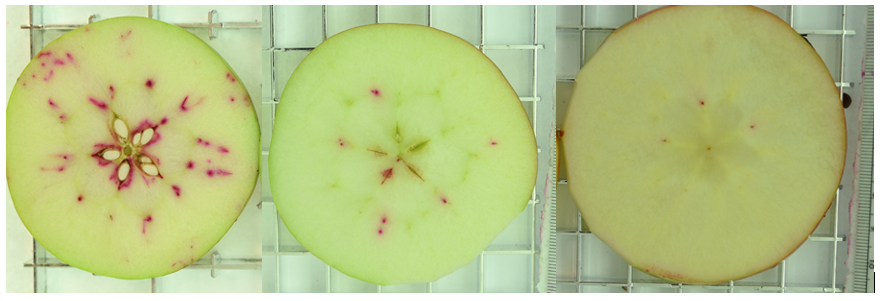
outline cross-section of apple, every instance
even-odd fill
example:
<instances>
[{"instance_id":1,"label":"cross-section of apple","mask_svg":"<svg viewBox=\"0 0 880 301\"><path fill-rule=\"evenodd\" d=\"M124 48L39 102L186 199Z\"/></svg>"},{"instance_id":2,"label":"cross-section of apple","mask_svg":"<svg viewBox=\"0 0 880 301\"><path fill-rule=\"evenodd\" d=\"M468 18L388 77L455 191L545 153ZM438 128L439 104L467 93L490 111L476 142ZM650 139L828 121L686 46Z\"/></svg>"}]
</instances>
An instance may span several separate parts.
<instances>
[{"instance_id":1,"label":"cross-section of apple","mask_svg":"<svg viewBox=\"0 0 880 301\"><path fill-rule=\"evenodd\" d=\"M166 275L187 266L210 250L228 230L239 215L254 189L259 161L259 129L254 109L244 85L220 56L197 37L178 27L158 21L139 17L121 17L89 24L64 35L46 46L26 67L17 81L7 107L7 179L15 207L24 224L40 244L64 262L92 273L123 279L140 279Z\"/></svg>"},{"instance_id":2,"label":"cross-section of apple","mask_svg":"<svg viewBox=\"0 0 880 301\"><path fill-rule=\"evenodd\" d=\"M278 107L269 158L271 188L279 214L294 237L314 255L348 276L381 285L434 281L470 263L525 207L535 184L537 168L537 149L534 135L521 102L498 68L473 45L442 31L419 25L379 24L354 28L332 37L313 50L297 68L285 88Z\"/></svg>"},{"instance_id":3,"label":"cross-section of apple","mask_svg":"<svg viewBox=\"0 0 880 301\"><path fill-rule=\"evenodd\" d=\"M835 85L821 59L806 41L776 16L755 7L683 7L665 7L636 19L611 34L578 74L564 124L563 136L571 194L593 233L635 268L670 281L689 283L714 283L743 278L773 267L800 246L816 227L833 198L842 174L846 145L844 116Z\"/></svg>"}]
</instances>

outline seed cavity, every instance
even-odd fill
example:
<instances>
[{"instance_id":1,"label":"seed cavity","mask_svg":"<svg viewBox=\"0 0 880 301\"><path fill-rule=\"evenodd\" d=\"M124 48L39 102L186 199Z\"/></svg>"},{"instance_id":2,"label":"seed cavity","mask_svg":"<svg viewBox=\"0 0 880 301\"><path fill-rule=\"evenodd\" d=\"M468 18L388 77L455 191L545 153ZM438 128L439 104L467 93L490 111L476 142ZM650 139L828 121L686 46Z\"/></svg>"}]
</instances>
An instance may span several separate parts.
<instances>
[{"instance_id":1,"label":"seed cavity","mask_svg":"<svg viewBox=\"0 0 880 301\"><path fill-rule=\"evenodd\" d=\"M118 169L117 174L119 181L121 182L126 180L130 170L130 166L128 162L127 161L123 161L120 165Z\"/></svg>"},{"instance_id":2,"label":"seed cavity","mask_svg":"<svg viewBox=\"0 0 880 301\"><path fill-rule=\"evenodd\" d=\"M145 163L147 164L141 164L141 168L147 175L154 176L158 175L158 170L156 166L150 163Z\"/></svg>"},{"instance_id":3,"label":"seed cavity","mask_svg":"<svg viewBox=\"0 0 880 301\"><path fill-rule=\"evenodd\" d=\"M110 160L110 161L118 159L120 156L120 152L116 150L106 150L102 155L102 157L106 160Z\"/></svg>"},{"instance_id":4,"label":"seed cavity","mask_svg":"<svg viewBox=\"0 0 880 301\"><path fill-rule=\"evenodd\" d=\"M128 137L128 128L126 124L120 119L116 119L114 122L113 126L116 133L118 137L124 140Z\"/></svg>"}]
</instances>

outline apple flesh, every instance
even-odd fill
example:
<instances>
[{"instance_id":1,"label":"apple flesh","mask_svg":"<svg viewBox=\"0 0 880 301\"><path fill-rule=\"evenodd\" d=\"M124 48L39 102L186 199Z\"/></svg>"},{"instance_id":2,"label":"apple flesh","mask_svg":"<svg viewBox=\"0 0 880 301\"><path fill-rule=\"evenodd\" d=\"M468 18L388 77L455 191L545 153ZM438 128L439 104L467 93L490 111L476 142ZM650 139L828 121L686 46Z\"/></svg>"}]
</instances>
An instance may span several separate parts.
<instances>
[{"instance_id":1,"label":"apple flesh","mask_svg":"<svg viewBox=\"0 0 880 301\"><path fill-rule=\"evenodd\" d=\"M183 29L155 20L136 17L120 17L89 24L64 35L43 48L23 71L11 95L7 110L7 178L14 205L23 223L38 242L54 255L70 265L96 274L125 279L142 279L165 275L183 268L209 251L233 224L247 202L255 185L259 158L259 130L255 113L246 89L225 61L205 43Z\"/></svg>"},{"instance_id":2,"label":"apple flesh","mask_svg":"<svg viewBox=\"0 0 880 301\"><path fill-rule=\"evenodd\" d=\"M719 7L685 6L662 8L634 20L612 33L578 73L562 133L566 155L569 185L573 199L593 233L636 269L673 282L696 283L716 283L743 278L771 268L798 248L813 231L832 202L842 174L846 147L844 116L836 88L825 65L810 45L778 17L755 7Z\"/></svg>"},{"instance_id":3,"label":"apple flesh","mask_svg":"<svg viewBox=\"0 0 880 301\"><path fill-rule=\"evenodd\" d=\"M310 252L334 268L354 278L381 285L434 281L472 262L526 206L536 180L537 156L535 137L521 102L498 68L474 46L453 35L421 25L379 24L354 28L330 38L310 53L295 71L284 90L277 112L269 159L271 188L278 212L292 235Z\"/></svg>"}]
</instances>

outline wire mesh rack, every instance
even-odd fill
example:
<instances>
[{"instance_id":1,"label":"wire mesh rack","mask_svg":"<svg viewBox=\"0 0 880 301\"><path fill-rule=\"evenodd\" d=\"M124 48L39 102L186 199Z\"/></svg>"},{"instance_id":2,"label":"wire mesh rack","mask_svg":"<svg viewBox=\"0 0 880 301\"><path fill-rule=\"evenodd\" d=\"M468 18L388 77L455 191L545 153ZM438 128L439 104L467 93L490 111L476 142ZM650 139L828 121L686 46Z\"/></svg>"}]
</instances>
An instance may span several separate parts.
<instances>
[{"instance_id":1,"label":"wire mesh rack","mask_svg":"<svg viewBox=\"0 0 880 301\"><path fill-rule=\"evenodd\" d=\"M865 21L867 6L759 6L783 19L811 43L825 63L840 90L840 97L844 104L847 123L848 149L844 175L831 206L816 230L799 249L775 267L753 276L719 285L694 285L672 284L634 269L589 231L569 195L565 167L560 165L557 225L558 246L556 278L558 292L816 292L843 292L846 274L847 234L850 228L848 211L839 202L850 200L853 195L853 163L860 132L859 105L850 106L851 101L862 99L863 60L865 56ZM557 77L559 109L556 114L559 121L564 118L575 76L583 65L612 31L629 21L660 6L557 6Z\"/></svg>"},{"instance_id":2,"label":"wire mesh rack","mask_svg":"<svg viewBox=\"0 0 880 301\"><path fill-rule=\"evenodd\" d=\"M69 266L52 255L26 232L8 239L7 252L17 252L26 248L33 256L22 265L27 269L7 270L7 276L31 280L31 287L7 286L7 292L23 291L44 292L200 292L204 291L221 292L259 292L261 284L259 280L262 264L258 246L260 237L250 234L259 231L260 216L259 209L259 186L249 198L249 204L221 241L204 256L182 270L170 275L144 280L122 280L99 276ZM260 71L252 66L260 66L255 62L259 53L258 45L259 33L255 30L262 27L260 6L217 7L167 6L33 6L7 6L8 11L15 10L26 16L21 18L24 24L19 27L27 32L28 42L7 40L7 46L11 42L29 48L26 56L18 58L8 54L7 74L18 74L20 70L11 70L12 66L22 67L46 45L66 33L94 21L119 16L142 16L167 22L186 29L203 40L219 53L235 70L247 87L252 99L258 98L261 92L256 86L259 82ZM18 216L13 213L6 218L14 216L17 223L22 224ZM219 22L222 13L222 19L235 20L239 22ZM17 79L7 78L7 87ZM11 204L11 200L7 189L7 204ZM7 220L8 232L12 221ZM26 236L27 240L16 240Z\"/></svg>"},{"instance_id":3,"label":"wire mesh rack","mask_svg":"<svg viewBox=\"0 0 880 301\"><path fill-rule=\"evenodd\" d=\"M297 243L277 214L269 187L267 162L274 120L266 117L261 125L263 134L263 200L263 260L268 263L263 270L263 292L534 292L542 266L537 263L540 250L541 206L552 201L548 193L539 193L551 187L553 182L547 181L553 142L555 125L552 85L552 61L555 42L552 27L555 15L551 8L536 6L496 7L488 6L266 6L263 13L268 25L264 28L263 60L264 72L262 109L264 115L273 116L284 86L298 64L320 43L336 33L358 26L377 23L407 23L431 26L459 36L481 50L498 66L520 97L538 139L539 177L526 210L471 264L435 282L382 287L348 277L322 262Z\"/></svg>"}]
</instances>

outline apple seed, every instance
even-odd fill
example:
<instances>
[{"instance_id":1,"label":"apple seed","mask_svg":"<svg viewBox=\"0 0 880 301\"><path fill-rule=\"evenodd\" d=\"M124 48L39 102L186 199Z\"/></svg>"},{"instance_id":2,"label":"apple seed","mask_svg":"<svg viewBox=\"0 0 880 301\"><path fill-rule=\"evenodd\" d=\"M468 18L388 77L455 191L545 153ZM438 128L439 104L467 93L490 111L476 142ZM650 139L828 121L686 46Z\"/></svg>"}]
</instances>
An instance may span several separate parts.
<instances>
[{"instance_id":1,"label":"apple seed","mask_svg":"<svg viewBox=\"0 0 880 301\"><path fill-rule=\"evenodd\" d=\"M111 160L111 161L119 158L120 156L120 152L116 150L106 150L102 155L102 157L106 160Z\"/></svg>"},{"instance_id":2,"label":"apple seed","mask_svg":"<svg viewBox=\"0 0 880 301\"><path fill-rule=\"evenodd\" d=\"M123 161L120 165L117 172L118 178L120 182L125 181L127 177L130 170L130 166L128 162L129 161Z\"/></svg>"},{"instance_id":3,"label":"apple seed","mask_svg":"<svg viewBox=\"0 0 880 301\"><path fill-rule=\"evenodd\" d=\"M152 163L152 161L149 157L143 156L140 159L140 161L143 163Z\"/></svg>"},{"instance_id":4,"label":"apple seed","mask_svg":"<svg viewBox=\"0 0 880 301\"><path fill-rule=\"evenodd\" d=\"M158 175L158 170L156 166L150 163L144 163L146 164L141 164L141 168L146 175L154 176Z\"/></svg>"},{"instance_id":5,"label":"apple seed","mask_svg":"<svg viewBox=\"0 0 880 301\"><path fill-rule=\"evenodd\" d=\"M142 134L140 144L143 145L144 145L150 142L153 136L154 132L155 131L151 128L148 128L142 132Z\"/></svg>"},{"instance_id":6,"label":"apple seed","mask_svg":"<svg viewBox=\"0 0 880 301\"><path fill-rule=\"evenodd\" d=\"M114 129L118 137L124 139L128 137L128 129L125 123L120 119L116 119L114 122Z\"/></svg>"},{"instance_id":7,"label":"apple seed","mask_svg":"<svg viewBox=\"0 0 880 301\"><path fill-rule=\"evenodd\" d=\"M141 145L140 144L141 133L137 133L133 135L132 139L132 143L137 146L137 145Z\"/></svg>"}]
</instances>

